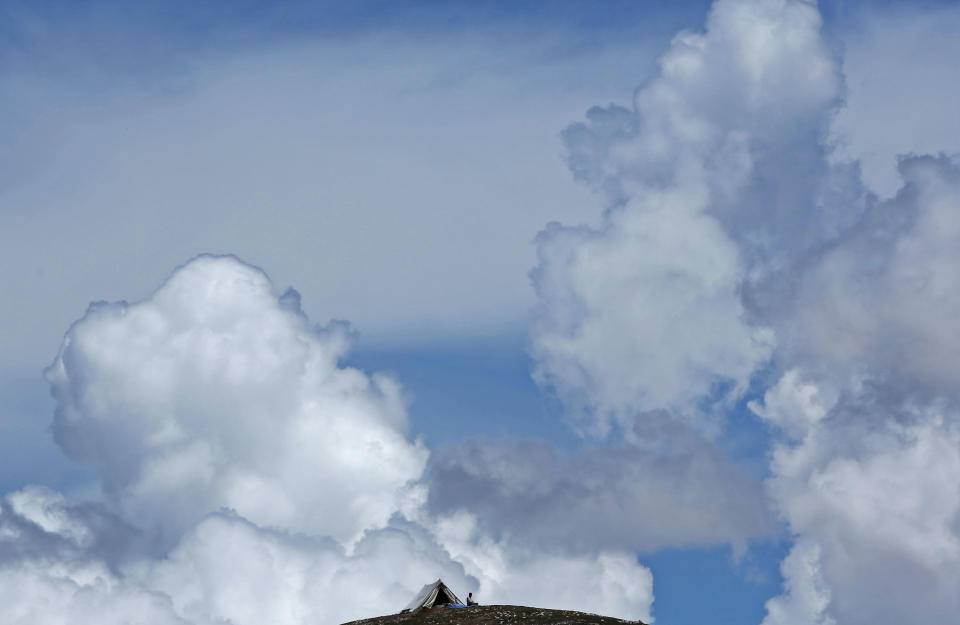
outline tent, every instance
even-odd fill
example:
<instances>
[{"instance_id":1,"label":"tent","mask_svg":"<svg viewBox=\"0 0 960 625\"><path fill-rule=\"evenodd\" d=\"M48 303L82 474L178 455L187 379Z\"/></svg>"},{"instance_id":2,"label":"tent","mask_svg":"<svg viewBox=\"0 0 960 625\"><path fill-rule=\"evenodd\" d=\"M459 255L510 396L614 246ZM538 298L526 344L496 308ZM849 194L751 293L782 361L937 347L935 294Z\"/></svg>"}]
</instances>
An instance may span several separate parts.
<instances>
[{"instance_id":1,"label":"tent","mask_svg":"<svg viewBox=\"0 0 960 625\"><path fill-rule=\"evenodd\" d=\"M464 605L440 578L439 579L434 582L426 584L418 593L414 599L400 613L411 612L415 612L424 608L430 608L435 606L451 604Z\"/></svg>"}]
</instances>

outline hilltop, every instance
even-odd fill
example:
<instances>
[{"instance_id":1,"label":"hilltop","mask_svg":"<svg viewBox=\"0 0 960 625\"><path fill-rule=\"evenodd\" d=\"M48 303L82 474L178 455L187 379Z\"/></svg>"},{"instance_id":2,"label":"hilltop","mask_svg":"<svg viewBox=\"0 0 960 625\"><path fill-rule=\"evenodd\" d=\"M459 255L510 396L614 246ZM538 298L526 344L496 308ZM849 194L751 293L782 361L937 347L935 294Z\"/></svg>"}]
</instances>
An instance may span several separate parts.
<instances>
[{"instance_id":1,"label":"hilltop","mask_svg":"<svg viewBox=\"0 0 960 625\"><path fill-rule=\"evenodd\" d=\"M620 619L573 611L545 609L521 606L501 605L474 606L466 609L452 609L439 607L414 614L396 614L354 621L342 625L534 625L645 625L640 621L625 621Z\"/></svg>"}]
</instances>

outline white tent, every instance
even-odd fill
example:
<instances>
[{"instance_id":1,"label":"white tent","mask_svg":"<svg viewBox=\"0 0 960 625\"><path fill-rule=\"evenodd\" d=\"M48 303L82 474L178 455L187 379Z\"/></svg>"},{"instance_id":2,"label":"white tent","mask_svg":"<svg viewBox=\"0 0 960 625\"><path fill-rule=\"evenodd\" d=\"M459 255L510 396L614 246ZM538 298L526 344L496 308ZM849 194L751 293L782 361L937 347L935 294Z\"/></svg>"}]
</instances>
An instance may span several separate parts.
<instances>
[{"instance_id":1,"label":"white tent","mask_svg":"<svg viewBox=\"0 0 960 625\"><path fill-rule=\"evenodd\" d=\"M434 582L426 584L419 592L416 596L401 613L418 611L423 608L429 608L436 605L457 604L463 604L458 597L444 584L440 578Z\"/></svg>"}]
</instances>

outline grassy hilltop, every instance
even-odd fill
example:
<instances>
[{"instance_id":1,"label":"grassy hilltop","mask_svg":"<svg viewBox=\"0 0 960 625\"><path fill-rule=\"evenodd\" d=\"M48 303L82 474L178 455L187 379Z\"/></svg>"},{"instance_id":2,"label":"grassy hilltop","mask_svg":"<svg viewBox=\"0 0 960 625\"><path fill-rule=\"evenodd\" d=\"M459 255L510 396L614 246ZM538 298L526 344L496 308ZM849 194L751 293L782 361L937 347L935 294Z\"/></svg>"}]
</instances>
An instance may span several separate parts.
<instances>
[{"instance_id":1,"label":"grassy hilltop","mask_svg":"<svg viewBox=\"0 0 960 625\"><path fill-rule=\"evenodd\" d=\"M626 625L644 625L639 621L626 621L614 618L572 611L544 609L520 606L500 605L486 605L462 609L452 609L440 607L428 610L424 610L417 614L397 614L355 621L343 625L391 625L395 624L410 625Z\"/></svg>"}]
</instances>

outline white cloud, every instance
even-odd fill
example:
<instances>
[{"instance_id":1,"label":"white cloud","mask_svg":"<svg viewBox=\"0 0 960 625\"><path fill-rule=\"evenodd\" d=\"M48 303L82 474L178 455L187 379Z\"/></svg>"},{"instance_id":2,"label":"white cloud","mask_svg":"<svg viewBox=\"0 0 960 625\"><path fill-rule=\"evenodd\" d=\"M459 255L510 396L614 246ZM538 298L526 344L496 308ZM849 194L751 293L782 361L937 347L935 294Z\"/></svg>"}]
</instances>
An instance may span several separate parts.
<instances>
[{"instance_id":1,"label":"white cloud","mask_svg":"<svg viewBox=\"0 0 960 625\"><path fill-rule=\"evenodd\" d=\"M576 177L603 191L610 205L599 228L551 226L539 236L539 263L533 274L539 300L532 341L539 379L570 404L593 413L588 426L603 434L610 418L630 421L639 412L663 409L686 415L698 412L704 402L740 397L755 370L769 358L776 339L755 313L767 306L761 287L776 280L810 249L831 238L860 212L856 186L849 186L850 168L825 166L821 140L842 89L835 59L820 37L820 16L811 3L772 1L719 1L712 8L705 33L680 33L660 60L660 74L637 92L634 112L614 107L590 111L588 125L575 125L566 131L571 167Z\"/></svg>"},{"instance_id":2,"label":"white cloud","mask_svg":"<svg viewBox=\"0 0 960 625\"><path fill-rule=\"evenodd\" d=\"M753 413L778 427L791 439L801 439L825 417L833 402L821 396L823 391L817 386L803 381L798 370L794 369L785 373L775 385L767 390L762 402L752 401L747 404Z\"/></svg>"},{"instance_id":3,"label":"white cloud","mask_svg":"<svg viewBox=\"0 0 960 625\"><path fill-rule=\"evenodd\" d=\"M687 209L682 198L664 198L663 205L637 214L617 214L604 232L552 227L540 236L540 262L534 277L540 302L533 337L538 381L552 388L574 409L585 408L595 416L586 428L601 435L607 431L611 417L629 424L638 412L661 409L688 412L720 382L731 382L734 396L743 390L752 371L770 352L772 337L766 329L747 326L736 288L741 275L735 248L713 218Z\"/></svg>"},{"instance_id":4,"label":"white cloud","mask_svg":"<svg viewBox=\"0 0 960 625\"><path fill-rule=\"evenodd\" d=\"M77 622L100 622L108 624L188 625L175 612L169 598L134 584L125 583L116 573L107 556L128 538L130 530L100 509L68 503L62 495L41 487L30 487L5 495L0 501L0 600L5 608L0 613L0 623L12 625L49 625Z\"/></svg>"},{"instance_id":5,"label":"white cloud","mask_svg":"<svg viewBox=\"0 0 960 625\"><path fill-rule=\"evenodd\" d=\"M831 592L822 579L820 568L820 550L816 544L808 540L796 543L781 565L781 572L785 580L786 594L772 599L766 603L767 615L762 625L797 625L801 623L807 623L811 625L834 625L835 621L824 613L830 602Z\"/></svg>"},{"instance_id":6,"label":"white cloud","mask_svg":"<svg viewBox=\"0 0 960 625\"><path fill-rule=\"evenodd\" d=\"M803 613L823 615L824 622L857 623L895 623L911 618L927 622L951 619L960 605L953 590L960 581L960 436L956 408L946 409L940 402L925 406L891 405L888 397L876 397L876 389L866 384L858 394L846 394L796 442L778 444L774 451L769 490L785 519L800 539L784 565L785 595L768 603L768 623L812 622Z\"/></svg>"},{"instance_id":7,"label":"white cloud","mask_svg":"<svg viewBox=\"0 0 960 625\"><path fill-rule=\"evenodd\" d=\"M79 583L59 572L31 566L16 570L0 567L0 598L4 605L4 613L0 619L5 625L55 625L78 622L95 622L107 625L188 625L188 622L178 617L165 597L146 591L117 583L109 575L99 575L92 584Z\"/></svg>"},{"instance_id":8,"label":"white cloud","mask_svg":"<svg viewBox=\"0 0 960 625\"><path fill-rule=\"evenodd\" d=\"M337 365L349 344L349 331L342 323L315 329L299 309L296 296L279 297L263 272L229 257L204 256L182 267L148 299L138 303L96 304L67 332L62 349L47 374L58 402L54 436L69 457L98 471L106 493L139 525L158 528L168 539L212 511L226 506L258 524L330 535L342 541L354 540L367 528L382 527L412 494L406 487L421 474L428 453L421 444L408 441L404 400L399 385L390 379Z\"/></svg>"}]
</instances>

